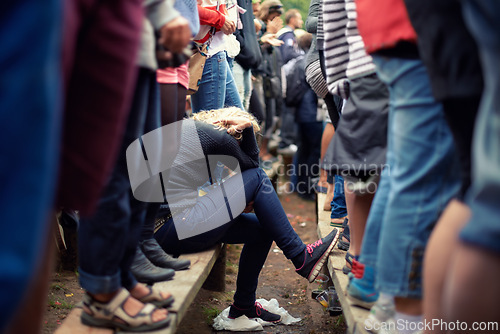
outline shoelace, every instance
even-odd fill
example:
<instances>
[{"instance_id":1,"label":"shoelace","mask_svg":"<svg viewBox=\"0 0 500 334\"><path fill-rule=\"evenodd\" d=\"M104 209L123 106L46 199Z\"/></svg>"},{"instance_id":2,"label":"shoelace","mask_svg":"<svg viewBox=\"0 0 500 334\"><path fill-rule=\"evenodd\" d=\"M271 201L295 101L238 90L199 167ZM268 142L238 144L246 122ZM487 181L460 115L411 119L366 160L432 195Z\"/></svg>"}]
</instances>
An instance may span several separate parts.
<instances>
[{"instance_id":1,"label":"shoelace","mask_svg":"<svg viewBox=\"0 0 500 334\"><path fill-rule=\"evenodd\" d=\"M256 302L255 304L256 308L256 313L259 317L262 313L262 309L264 309L260 303Z\"/></svg>"},{"instance_id":2,"label":"shoelace","mask_svg":"<svg viewBox=\"0 0 500 334\"><path fill-rule=\"evenodd\" d=\"M312 252L313 254L314 248L323 244L323 243L322 239L320 239L318 240L312 244L308 244L307 247L306 245L307 251L311 256L312 258Z\"/></svg>"}]
</instances>

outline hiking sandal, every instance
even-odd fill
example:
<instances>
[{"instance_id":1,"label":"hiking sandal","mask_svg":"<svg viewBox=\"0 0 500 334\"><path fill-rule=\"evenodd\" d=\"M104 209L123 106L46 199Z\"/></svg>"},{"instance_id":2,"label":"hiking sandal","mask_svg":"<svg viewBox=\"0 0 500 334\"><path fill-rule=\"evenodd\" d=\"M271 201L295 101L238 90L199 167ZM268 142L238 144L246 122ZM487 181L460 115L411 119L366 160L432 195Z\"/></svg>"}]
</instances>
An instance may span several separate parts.
<instances>
[{"instance_id":1,"label":"hiking sandal","mask_svg":"<svg viewBox=\"0 0 500 334\"><path fill-rule=\"evenodd\" d=\"M347 252L345 256L346 264L343 268L343 273L346 275L350 273L352 269L352 261L355 257L349 252ZM351 267L348 267L347 265L348 263Z\"/></svg>"},{"instance_id":2,"label":"hiking sandal","mask_svg":"<svg viewBox=\"0 0 500 334\"><path fill-rule=\"evenodd\" d=\"M346 218L347 220L347 216L344 217L340 218L331 218L330 226L334 227L338 229L342 232L344 225L343 225Z\"/></svg>"},{"instance_id":3,"label":"hiking sandal","mask_svg":"<svg viewBox=\"0 0 500 334\"><path fill-rule=\"evenodd\" d=\"M344 221L343 226L343 230L338 241L337 247L342 250L347 251L349 250L350 242L350 229L348 223L348 219L347 217ZM342 240L344 239L348 240L346 241Z\"/></svg>"},{"instance_id":4,"label":"hiking sandal","mask_svg":"<svg viewBox=\"0 0 500 334\"><path fill-rule=\"evenodd\" d=\"M154 311L159 310L153 304L145 304L143 308L134 316L129 315L124 309L125 302L131 297L128 291L122 288L118 294L106 304L95 300L88 294L84 294L83 305L83 310L81 316L81 322L85 325L94 327L117 328L126 332L141 332L150 331L167 327L171 320L169 315L166 319L154 322L152 318Z\"/></svg>"},{"instance_id":5,"label":"hiking sandal","mask_svg":"<svg viewBox=\"0 0 500 334\"><path fill-rule=\"evenodd\" d=\"M145 286L150 290L150 293L140 298L137 298L140 302L145 303L150 303L156 306L156 307L163 308L169 307L174 301L174 297L170 294L167 298L162 297L161 293L162 291L153 286L153 287L149 286Z\"/></svg>"}]
</instances>

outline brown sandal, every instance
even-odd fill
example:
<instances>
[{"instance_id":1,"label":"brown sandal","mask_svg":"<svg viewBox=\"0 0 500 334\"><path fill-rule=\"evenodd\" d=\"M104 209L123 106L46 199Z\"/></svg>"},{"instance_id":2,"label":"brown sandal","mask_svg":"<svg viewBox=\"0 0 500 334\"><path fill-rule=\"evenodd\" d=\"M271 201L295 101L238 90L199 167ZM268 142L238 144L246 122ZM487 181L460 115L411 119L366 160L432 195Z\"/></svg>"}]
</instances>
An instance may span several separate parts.
<instances>
[{"instance_id":1,"label":"brown sandal","mask_svg":"<svg viewBox=\"0 0 500 334\"><path fill-rule=\"evenodd\" d=\"M169 307L174 301L174 297L170 294L167 298L162 297L161 293L162 291L160 290L150 286L146 286L150 291L150 293L140 298L137 298L140 302L145 303L150 303L158 307L163 308Z\"/></svg>"},{"instance_id":2,"label":"brown sandal","mask_svg":"<svg viewBox=\"0 0 500 334\"><path fill-rule=\"evenodd\" d=\"M93 299L89 294L84 294L83 305L84 310L81 315L81 322L87 326L111 328L118 328L126 332L139 332L150 331L167 327L170 323L171 319L169 315L166 319L155 322L152 317L154 312L159 309L151 304L145 304L143 308L134 316L129 315L124 309L124 305L128 298L132 298L127 290L122 288L118 294L106 304Z\"/></svg>"}]
</instances>

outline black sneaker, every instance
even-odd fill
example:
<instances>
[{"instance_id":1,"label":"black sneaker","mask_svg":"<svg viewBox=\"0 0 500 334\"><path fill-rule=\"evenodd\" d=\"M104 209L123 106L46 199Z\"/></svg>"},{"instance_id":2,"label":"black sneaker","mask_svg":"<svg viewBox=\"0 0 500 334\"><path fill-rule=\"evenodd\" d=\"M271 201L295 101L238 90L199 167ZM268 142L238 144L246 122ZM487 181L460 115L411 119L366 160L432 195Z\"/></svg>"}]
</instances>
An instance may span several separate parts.
<instances>
[{"instance_id":1,"label":"black sneaker","mask_svg":"<svg viewBox=\"0 0 500 334\"><path fill-rule=\"evenodd\" d=\"M243 315L247 316L250 319L259 318L264 321L272 323L277 323L281 321L281 316L277 314L272 313L263 308L260 303L256 302L254 306L250 308L246 309L242 309L238 308L233 304L230 308L228 317L231 319L235 319Z\"/></svg>"},{"instance_id":2,"label":"black sneaker","mask_svg":"<svg viewBox=\"0 0 500 334\"><path fill-rule=\"evenodd\" d=\"M296 272L300 275L308 279L309 282L311 283L316 279L329 255L332 250L337 242L339 235L338 231L335 227L327 236L319 240L312 244L308 244L305 251L304 256L304 262L300 268L296 269Z\"/></svg>"}]
</instances>

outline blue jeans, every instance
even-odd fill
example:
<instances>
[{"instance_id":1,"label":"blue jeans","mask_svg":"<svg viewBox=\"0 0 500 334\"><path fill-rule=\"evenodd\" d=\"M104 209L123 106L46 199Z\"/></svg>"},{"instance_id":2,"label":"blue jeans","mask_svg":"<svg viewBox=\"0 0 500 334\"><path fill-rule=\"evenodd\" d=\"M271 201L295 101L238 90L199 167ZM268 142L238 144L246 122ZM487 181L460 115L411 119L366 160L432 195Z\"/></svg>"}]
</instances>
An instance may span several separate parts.
<instances>
[{"instance_id":1,"label":"blue jeans","mask_svg":"<svg viewBox=\"0 0 500 334\"><path fill-rule=\"evenodd\" d=\"M204 110L221 109L219 108L234 106L244 109L231 71L226 52L221 51L206 60L200 85L197 92L191 96L192 109L194 113Z\"/></svg>"},{"instance_id":2,"label":"blue jeans","mask_svg":"<svg viewBox=\"0 0 500 334\"><path fill-rule=\"evenodd\" d=\"M331 218L341 218L347 216L347 211L345 198L344 187L344 179L338 175L333 176L335 180L334 189L334 194L333 198L331 202Z\"/></svg>"},{"instance_id":3,"label":"blue jeans","mask_svg":"<svg viewBox=\"0 0 500 334\"><path fill-rule=\"evenodd\" d=\"M179 240L172 220L167 221L156 233L155 237L167 253L175 254L196 252L204 250L220 242L235 244L243 243L244 245L240 258L236 292L234 298L235 303L240 307L246 308L254 305L259 274L265 262L273 239L289 260L305 250L304 244L291 226L269 179L263 170L259 168L254 168L242 172L247 204L253 200L255 214L247 214L243 213L228 223L213 230L187 239ZM206 196L210 196L209 192Z\"/></svg>"},{"instance_id":4,"label":"blue jeans","mask_svg":"<svg viewBox=\"0 0 500 334\"><path fill-rule=\"evenodd\" d=\"M464 12L464 18L469 29L476 41L479 49L485 85L480 107L476 121L474 132L472 156L472 184L466 201L470 206L472 214L471 220L460 233L460 239L471 244L488 249L500 254L500 208L499 204L500 194L500 67L498 61L500 54L500 5L498 1L485 0L483 1L465 1L463 6Z\"/></svg>"},{"instance_id":5,"label":"blue jeans","mask_svg":"<svg viewBox=\"0 0 500 334\"><path fill-rule=\"evenodd\" d=\"M156 72L141 68L138 74L137 83L125 132L118 158L113 171L100 199L95 214L91 217L82 219L79 228L79 278L82 288L93 294L113 292L122 287L129 289L135 286L137 282L129 270L131 264L134 258L139 235L146 216L148 204L144 202L140 202L133 197L130 184L126 160L126 150L131 143L144 134L160 127L159 87L156 81Z\"/></svg>"},{"instance_id":6,"label":"blue jeans","mask_svg":"<svg viewBox=\"0 0 500 334\"><path fill-rule=\"evenodd\" d=\"M49 230L48 219L53 203L55 189L60 139L61 101L61 61L60 57L62 12L61 8L62 0L25 0L2 4L0 14L0 88L0 162L0 331L1 333L22 300L30 280L37 279L34 274L46 247ZM33 36L37 37L27 43Z\"/></svg>"},{"instance_id":7,"label":"blue jeans","mask_svg":"<svg viewBox=\"0 0 500 334\"><path fill-rule=\"evenodd\" d=\"M238 64L236 61L233 65L233 77L234 77L240 98L245 109L243 110L249 110L250 99L252 86L251 77L251 72L249 69L245 69Z\"/></svg>"},{"instance_id":8,"label":"blue jeans","mask_svg":"<svg viewBox=\"0 0 500 334\"><path fill-rule=\"evenodd\" d=\"M362 260L368 255L373 257L376 253L376 284L379 291L396 296L420 298L422 293L421 278L423 255L430 234L443 209L459 189L459 170L452 136L445 119L441 104L435 102L431 90L429 79L425 68L420 60L392 58L375 56L374 61L380 79L388 86L390 94L390 104L388 131L389 151L387 160L390 165L384 169L380 187L375 198L375 205L370 212L362 248ZM380 226L380 235L376 233L377 226Z\"/></svg>"}]
</instances>

